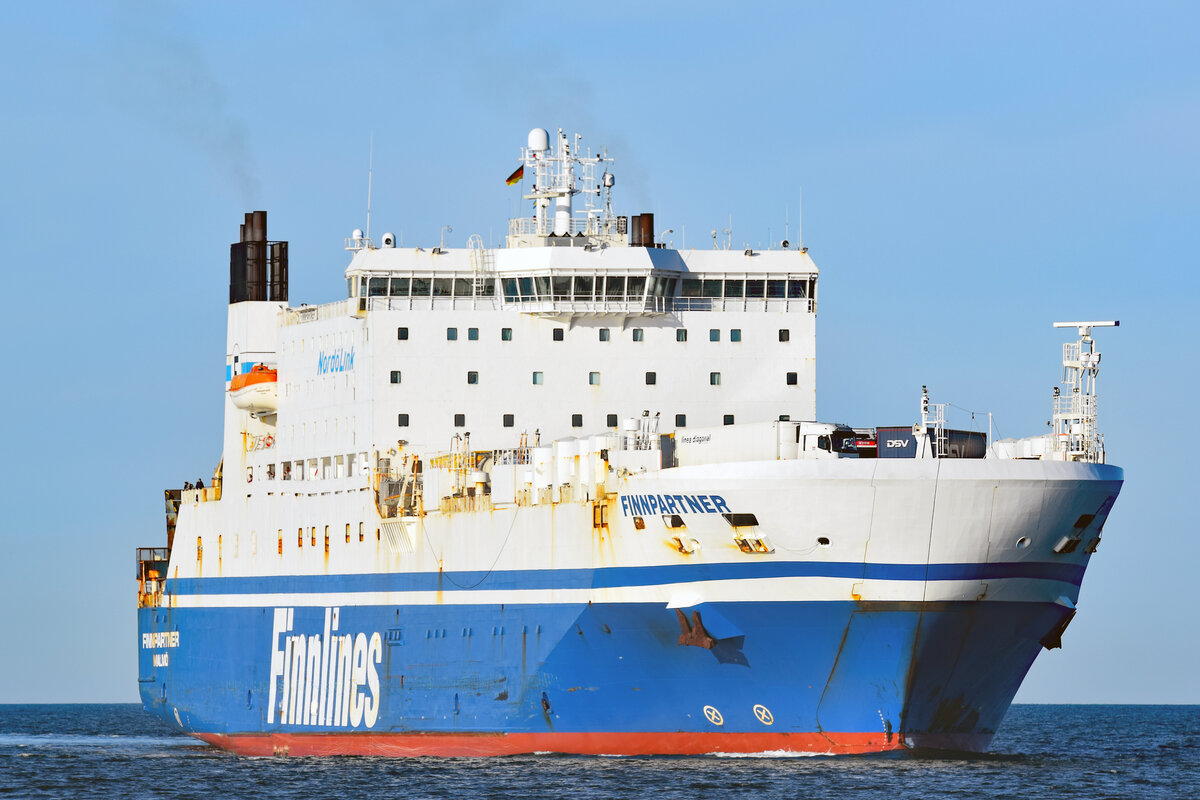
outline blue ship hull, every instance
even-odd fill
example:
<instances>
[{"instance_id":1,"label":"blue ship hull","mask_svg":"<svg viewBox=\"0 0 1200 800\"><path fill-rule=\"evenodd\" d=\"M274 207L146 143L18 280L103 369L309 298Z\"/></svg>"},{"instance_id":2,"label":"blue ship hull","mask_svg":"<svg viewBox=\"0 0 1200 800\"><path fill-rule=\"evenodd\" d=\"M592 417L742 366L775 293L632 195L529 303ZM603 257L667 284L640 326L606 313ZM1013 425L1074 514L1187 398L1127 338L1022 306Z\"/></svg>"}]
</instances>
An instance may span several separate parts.
<instances>
[{"instance_id":1,"label":"blue ship hull","mask_svg":"<svg viewBox=\"0 0 1200 800\"><path fill-rule=\"evenodd\" d=\"M1074 611L1056 603L967 602L955 603L750 602L710 603L676 611L657 604L468 605L312 607L140 608L140 693L145 708L185 732L244 753L321 752L484 754L543 750L611 753L757 751L855 752L924 746L985 750L1042 643L1065 625Z\"/></svg>"}]
</instances>

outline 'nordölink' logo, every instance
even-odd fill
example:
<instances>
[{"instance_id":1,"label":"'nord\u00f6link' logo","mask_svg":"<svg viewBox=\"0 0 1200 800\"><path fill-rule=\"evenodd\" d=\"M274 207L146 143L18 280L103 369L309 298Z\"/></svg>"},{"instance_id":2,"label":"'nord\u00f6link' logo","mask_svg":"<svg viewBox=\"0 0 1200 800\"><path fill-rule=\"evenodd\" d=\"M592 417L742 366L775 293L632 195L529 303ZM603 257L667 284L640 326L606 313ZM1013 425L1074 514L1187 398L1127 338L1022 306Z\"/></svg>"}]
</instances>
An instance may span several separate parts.
<instances>
[{"instance_id":1,"label":"'nord\u00f6link' logo","mask_svg":"<svg viewBox=\"0 0 1200 800\"><path fill-rule=\"evenodd\" d=\"M354 363L355 353L354 348L337 350L331 353L326 353L322 350L318 355L318 375L349 372L354 369Z\"/></svg>"},{"instance_id":2,"label":"'nord\u00f6link' logo","mask_svg":"<svg viewBox=\"0 0 1200 800\"><path fill-rule=\"evenodd\" d=\"M373 727L378 719L381 698L378 666L382 659L382 638L379 632L338 633L340 608L325 608L323 633L293 634L294 608L275 608L270 657L269 703L266 723L273 724L278 713L279 724L334 727Z\"/></svg>"}]
</instances>

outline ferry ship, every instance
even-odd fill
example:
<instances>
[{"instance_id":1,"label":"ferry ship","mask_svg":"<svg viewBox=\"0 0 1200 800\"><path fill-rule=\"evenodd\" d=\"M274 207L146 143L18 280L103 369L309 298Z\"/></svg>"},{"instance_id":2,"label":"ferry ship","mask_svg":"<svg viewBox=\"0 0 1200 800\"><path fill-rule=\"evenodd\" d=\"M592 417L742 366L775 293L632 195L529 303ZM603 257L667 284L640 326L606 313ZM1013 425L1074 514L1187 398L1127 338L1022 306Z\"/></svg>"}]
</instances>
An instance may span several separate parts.
<instances>
[{"instance_id":1,"label":"ferry ship","mask_svg":"<svg viewBox=\"0 0 1200 800\"><path fill-rule=\"evenodd\" d=\"M346 297L323 305L288 304L288 243L268 239L265 212L249 212L231 252L222 452L210 480L166 490L167 545L137 550L140 699L147 711L211 745L250 755L491 755L542 752L585 754L859 753L911 748L985 751L1037 653L1058 646L1123 479L1097 430L1095 329L1116 321L1056 323L1079 334L1063 346L1062 390L1055 389L1049 433L993 442L986 431L954 430L924 389L908 423L858 426L816 421L815 372L818 269L802 245L734 250L714 233L711 249L674 249L650 215L614 216L612 158L562 133L531 131L511 177L532 216L510 220L504 247L401 246L390 232L376 242L360 229L347 239Z\"/></svg>"}]
</instances>

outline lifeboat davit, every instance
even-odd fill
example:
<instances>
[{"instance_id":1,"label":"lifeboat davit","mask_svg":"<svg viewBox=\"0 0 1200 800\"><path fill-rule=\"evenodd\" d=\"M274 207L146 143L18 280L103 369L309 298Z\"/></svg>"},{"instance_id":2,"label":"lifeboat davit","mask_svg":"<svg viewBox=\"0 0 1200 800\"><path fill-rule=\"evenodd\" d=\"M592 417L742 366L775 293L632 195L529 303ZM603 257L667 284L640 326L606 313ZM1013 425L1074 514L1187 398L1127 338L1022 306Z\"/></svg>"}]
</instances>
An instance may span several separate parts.
<instances>
[{"instance_id":1,"label":"lifeboat davit","mask_svg":"<svg viewBox=\"0 0 1200 800\"><path fill-rule=\"evenodd\" d=\"M233 377L228 390L231 399L235 406L255 414L276 413L278 408L277 395L277 370L260 364L254 366L250 371Z\"/></svg>"}]
</instances>

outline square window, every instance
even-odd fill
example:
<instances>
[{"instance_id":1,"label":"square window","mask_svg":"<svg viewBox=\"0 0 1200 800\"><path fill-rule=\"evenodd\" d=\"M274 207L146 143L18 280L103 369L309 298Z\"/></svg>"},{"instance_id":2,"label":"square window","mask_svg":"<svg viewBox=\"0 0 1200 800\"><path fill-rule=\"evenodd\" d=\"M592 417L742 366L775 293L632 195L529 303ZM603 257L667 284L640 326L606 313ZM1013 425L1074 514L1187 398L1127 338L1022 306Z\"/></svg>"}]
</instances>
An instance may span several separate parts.
<instances>
[{"instance_id":1,"label":"square window","mask_svg":"<svg viewBox=\"0 0 1200 800\"><path fill-rule=\"evenodd\" d=\"M513 337L513 333L512 328L504 327L501 331L501 337L502 341L512 341Z\"/></svg>"},{"instance_id":2,"label":"square window","mask_svg":"<svg viewBox=\"0 0 1200 800\"><path fill-rule=\"evenodd\" d=\"M710 329L709 334L709 338L710 342L720 342L720 329Z\"/></svg>"},{"instance_id":3,"label":"square window","mask_svg":"<svg viewBox=\"0 0 1200 800\"><path fill-rule=\"evenodd\" d=\"M604 342L610 341L611 335L610 329L606 328L600 328L598 332L599 341Z\"/></svg>"},{"instance_id":4,"label":"square window","mask_svg":"<svg viewBox=\"0 0 1200 800\"><path fill-rule=\"evenodd\" d=\"M710 385L715 386L721 385L721 372L710 372Z\"/></svg>"},{"instance_id":5,"label":"square window","mask_svg":"<svg viewBox=\"0 0 1200 800\"><path fill-rule=\"evenodd\" d=\"M640 328L635 328L632 333L633 337L633 341L638 342L644 341L644 330Z\"/></svg>"},{"instance_id":6,"label":"square window","mask_svg":"<svg viewBox=\"0 0 1200 800\"><path fill-rule=\"evenodd\" d=\"M409 426L409 415L405 413L398 414L398 426L403 427Z\"/></svg>"},{"instance_id":7,"label":"square window","mask_svg":"<svg viewBox=\"0 0 1200 800\"><path fill-rule=\"evenodd\" d=\"M390 383L395 384L401 384L401 371L390 371Z\"/></svg>"},{"instance_id":8,"label":"square window","mask_svg":"<svg viewBox=\"0 0 1200 800\"><path fill-rule=\"evenodd\" d=\"M457 328L449 327L446 331L446 339L449 341L457 341L458 335Z\"/></svg>"},{"instance_id":9,"label":"square window","mask_svg":"<svg viewBox=\"0 0 1200 800\"><path fill-rule=\"evenodd\" d=\"M678 428L686 427L686 414L675 414L675 426Z\"/></svg>"},{"instance_id":10,"label":"square window","mask_svg":"<svg viewBox=\"0 0 1200 800\"><path fill-rule=\"evenodd\" d=\"M582 414L572 414L571 421L572 427L579 428L583 427L583 418Z\"/></svg>"},{"instance_id":11,"label":"square window","mask_svg":"<svg viewBox=\"0 0 1200 800\"><path fill-rule=\"evenodd\" d=\"M681 328L676 330L676 338L677 342L687 342L687 329Z\"/></svg>"},{"instance_id":12,"label":"square window","mask_svg":"<svg viewBox=\"0 0 1200 800\"><path fill-rule=\"evenodd\" d=\"M454 427L465 427L465 414L461 413L454 414Z\"/></svg>"},{"instance_id":13,"label":"square window","mask_svg":"<svg viewBox=\"0 0 1200 800\"><path fill-rule=\"evenodd\" d=\"M554 328L552 336L553 341L564 341L564 329L560 328Z\"/></svg>"},{"instance_id":14,"label":"square window","mask_svg":"<svg viewBox=\"0 0 1200 800\"><path fill-rule=\"evenodd\" d=\"M734 415L730 414L726 414L723 418L723 424L727 426L734 424Z\"/></svg>"},{"instance_id":15,"label":"square window","mask_svg":"<svg viewBox=\"0 0 1200 800\"><path fill-rule=\"evenodd\" d=\"M786 384L790 386L794 386L798 384L798 373L794 372L788 372L786 376Z\"/></svg>"},{"instance_id":16,"label":"square window","mask_svg":"<svg viewBox=\"0 0 1200 800\"><path fill-rule=\"evenodd\" d=\"M778 419L783 422L790 421L790 415L786 414L781 414Z\"/></svg>"},{"instance_id":17,"label":"square window","mask_svg":"<svg viewBox=\"0 0 1200 800\"><path fill-rule=\"evenodd\" d=\"M731 329L730 334L730 342L741 342L741 329Z\"/></svg>"},{"instance_id":18,"label":"square window","mask_svg":"<svg viewBox=\"0 0 1200 800\"><path fill-rule=\"evenodd\" d=\"M656 385L656 372L645 372L645 383L648 385Z\"/></svg>"},{"instance_id":19,"label":"square window","mask_svg":"<svg viewBox=\"0 0 1200 800\"><path fill-rule=\"evenodd\" d=\"M589 372L589 385L595 386L600 384L600 372Z\"/></svg>"},{"instance_id":20,"label":"square window","mask_svg":"<svg viewBox=\"0 0 1200 800\"><path fill-rule=\"evenodd\" d=\"M479 338L479 329L474 327L468 329L468 340L473 341L477 341Z\"/></svg>"},{"instance_id":21,"label":"square window","mask_svg":"<svg viewBox=\"0 0 1200 800\"><path fill-rule=\"evenodd\" d=\"M503 427L510 428L514 426L514 414L503 414L502 421Z\"/></svg>"},{"instance_id":22,"label":"square window","mask_svg":"<svg viewBox=\"0 0 1200 800\"><path fill-rule=\"evenodd\" d=\"M779 329L778 333L779 341L782 342L786 342L790 341L790 329Z\"/></svg>"},{"instance_id":23,"label":"square window","mask_svg":"<svg viewBox=\"0 0 1200 800\"><path fill-rule=\"evenodd\" d=\"M532 374L532 383L535 385L543 385L543 372L539 371L534 371Z\"/></svg>"},{"instance_id":24,"label":"square window","mask_svg":"<svg viewBox=\"0 0 1200 800\"><path fill-rule=\"evenodd\" d=\"M479 381L478 371L468 371L467 376L467 385L477 385Z\"/></svg>"},{"instance_id":25,"label":"square window","mask_svg":"<svg viewBox=\"0 0 1200 800\"><path fill-rule=\"evenodd\" d=\"M409 336L409 329L406 327L398 327L397 332L397 340L408 340Z\"/></svg>"},{"instance_id":26,"label":"square window","mask_svg":"<svg viewBox=\"0 0 1200 800\"><path fill-rule=\"evenodd\" d=\"M618 414L607 414L606 424L608 428L614 428L618 426Z\"/></svg>"}]
</instances>

